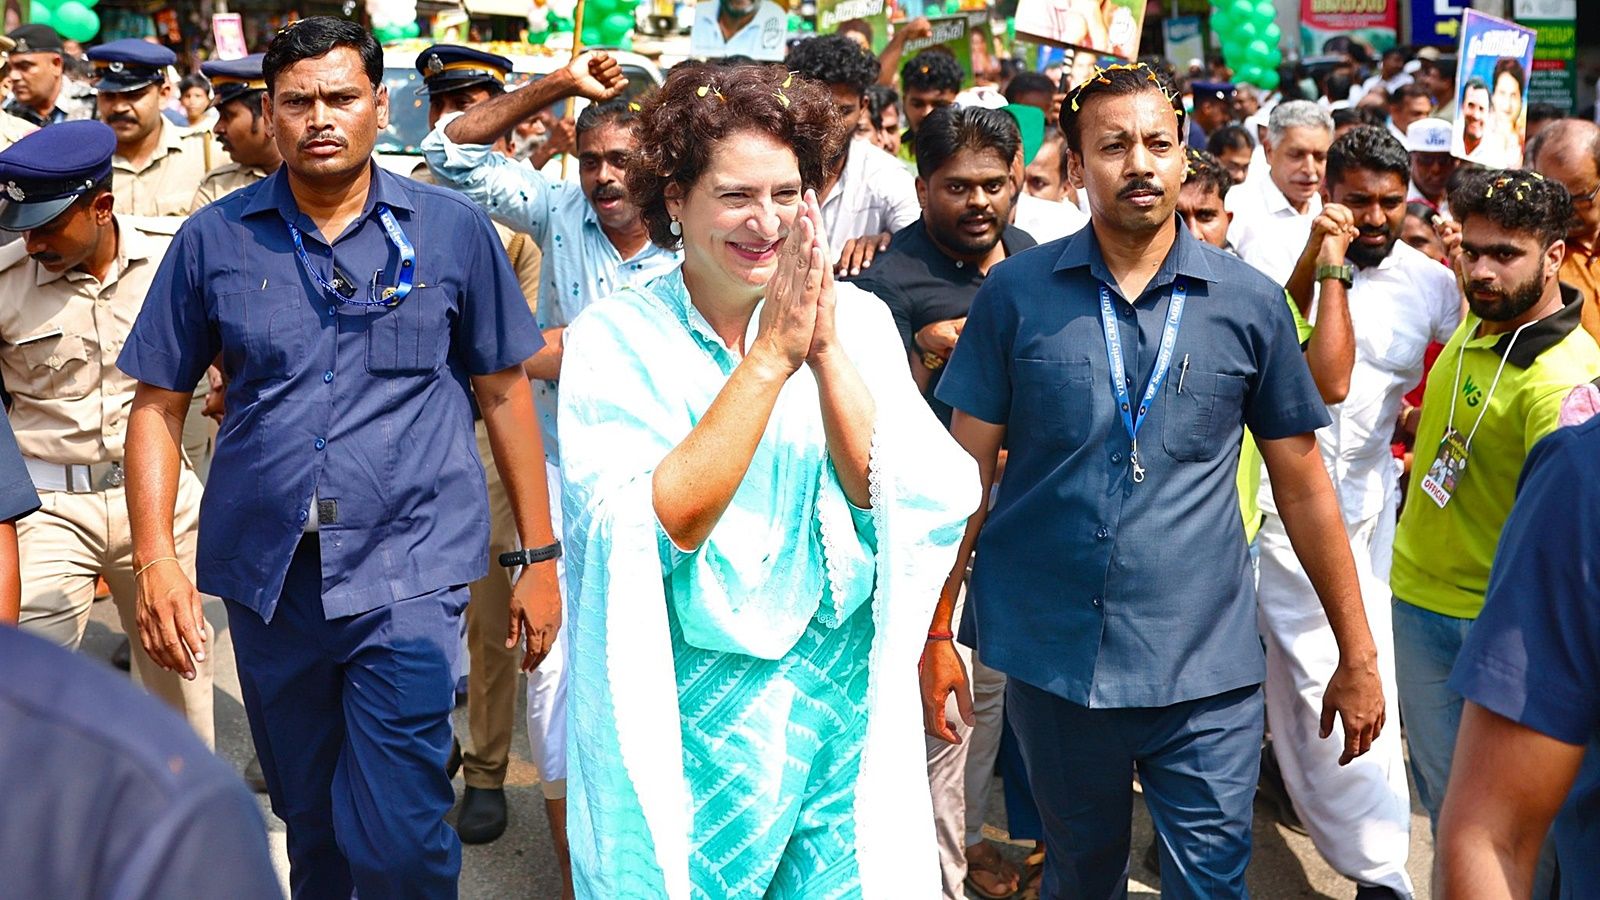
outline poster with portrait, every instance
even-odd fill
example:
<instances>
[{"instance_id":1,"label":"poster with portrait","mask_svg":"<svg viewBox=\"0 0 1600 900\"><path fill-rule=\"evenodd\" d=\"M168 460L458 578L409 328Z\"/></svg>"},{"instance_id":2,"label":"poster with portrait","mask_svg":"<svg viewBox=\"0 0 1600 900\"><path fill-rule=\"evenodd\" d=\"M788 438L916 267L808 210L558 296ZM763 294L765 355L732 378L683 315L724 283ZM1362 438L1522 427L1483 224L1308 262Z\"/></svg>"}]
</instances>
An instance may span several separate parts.
<instances>
[{"instance_id":1,"label":"poster with portrait","mask_svg":"<svg viewBox=\"0 0 1600 900\"><path fill-rule=\"evenodd\" d=\"M1095 53L1131 60L1137 56L1147 0L1019 0L1015 19L1016 35L1044 43L1091 50Z\"/></svg>"},{"instance_id":2,"label":"poster with portrait","mask_svg":"<svg viewBox=\"0 0 1600 900\"><path fill-rule=\"evenodd\" d=\"M824 35L843 31L847 34L862 40L864 48L875 54L880 53L887 44L889 33L887 0L818 0L816 7L816 34Z\"/></svg>"},{"instance_id":3,"label":"poster with portrait","mask_svg":"<svg viewBox=\"0 0 1600 900\"><path fill-rule=\"evenodd\" d=\"M241 15L236 13L231 14L213 14L212 19L212 29L215 45L215 58L222 60L240 59L249 54L244 32Z\"/></svg>"},{"instance_id":4,"label":"poster with portrait","mask_svg":"<svg viewBox=\"0 0 1600 900\"><path fill-rule=\"evenodd\" d=\"M784 7L773 0L702 0L695 5L690 40L690 55L709 59L738 56L764 61L781 61L786 54L788 14Z\"/></svg>"},{"instance_id":5,"label":"poster with portrait","mask_svg":"<svg viewBox=\"0 0 1600 900\"><path fill-rule=\"evenodd\" d=\"M1525 129L1528 83L1534 60L1535 32L1531 29L1469 9L1463 15L1458 59L1456 107L1452 153L1459 158L1494 168L1516 168L1521 166Z\"/></svg>"},{"instance_id":6,"label":"poster with portrait","mask_svg":"<svg viewBox=\"0 0 1600 900\"><path fill-rule=\"evenodd\" d=\"M973 70L971 40L969 32L970 20L966 14L930 18L931 33L928 37L908 40L903 49L902 60L907 62L924 50L936 45L943 45L964 71L963 86L970 87L973 83Z\"/></svg>"}]
</instances>

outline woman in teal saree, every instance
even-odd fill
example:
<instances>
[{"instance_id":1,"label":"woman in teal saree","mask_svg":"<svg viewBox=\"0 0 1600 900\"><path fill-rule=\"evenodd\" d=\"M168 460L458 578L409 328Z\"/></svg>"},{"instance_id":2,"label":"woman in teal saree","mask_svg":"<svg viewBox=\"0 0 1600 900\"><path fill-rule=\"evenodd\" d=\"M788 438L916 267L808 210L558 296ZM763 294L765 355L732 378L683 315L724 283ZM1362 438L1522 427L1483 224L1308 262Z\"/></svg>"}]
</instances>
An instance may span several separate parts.
<instances>
[{"instance_id":1,"label":"woman in teal saree","mask_svg":"<svg viewBox=\"0 0 1600 900\"><path fill-rule=\"evenodd\" d=\"M566 330L559 429L563 437L572 680L569 829L578 895L599 898L845 897L912 898L936 895L939 887L915 673L930 614L968 515L979 502L975 465L938 424L916 391L888 310L872 295L832 281L815 190L848 134L827 91L773 67L679 67L639 112L640 157L630 166L629 187L655 242L685 252L681 269L593 305Z\"/></svg>"}]
</instances>

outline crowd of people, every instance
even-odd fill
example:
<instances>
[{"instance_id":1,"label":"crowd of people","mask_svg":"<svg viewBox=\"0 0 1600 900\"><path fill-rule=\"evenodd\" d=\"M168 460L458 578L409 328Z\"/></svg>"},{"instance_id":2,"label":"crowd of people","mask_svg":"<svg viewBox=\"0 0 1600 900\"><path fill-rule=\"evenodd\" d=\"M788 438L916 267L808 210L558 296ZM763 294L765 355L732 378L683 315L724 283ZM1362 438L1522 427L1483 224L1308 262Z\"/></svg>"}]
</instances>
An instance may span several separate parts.
<instances>
[{"instance_id":1,"label":"crowd of people","mask_svg":"<svg viewBox=\"0 0 1600 900\"><path fill-rule=\"evenodd\" d=\"M681 63L642 93L604 51L509 90L510 59L440 43L416 55L430 129L414 171L396 175L372 156L391 109L378 42L353 22L314 16L283 29L263 52L176 79L172 51L137 39L77 50L39 24L6 35L11 98L0 121L0 356L9 427L0 430L0 622L0 826L0 871L26 896L171 896L204 881L236 897L280 896L260 816L243 783L214 754L216 637L202 604L221 598L256 757L247 769L285 825L293 897L455 897L463 843L491 843L511 827L505 791L519 684L564 895L583 897L1122 897L1137 852L1172 897L1244 897L1258 794L1365 898L1415 898L1409 863L1413 790L1432 831L1438 897L1591 896L1600 891L1600 768L1584 752L1600 734L1600 498L1586 470L1600 446L1600 127L1530 107L1521 169L1485 169L1451 141L1454 91L1449 57L1347 48L1270 94L1232 83L1221 61L1180 73L1158 59L1040 74L985 60L971 76L944 48L902 53L927 22L909 22L879 59L854 30L794 41L782 66L729 58ZM115 603L142 693L74 657L100 592ZM1012 839L1035 847L1019 861L984 835L996 806ZM1136 788L1155 823L1154 845L1131 846ZM570 141L575 180L545 161ZM1497 83L1485 108L1517 123ZM1504 124L1466 133L1504 143ZM583 100L570 126L550 111Z\"/></svg>"}]
</instances>

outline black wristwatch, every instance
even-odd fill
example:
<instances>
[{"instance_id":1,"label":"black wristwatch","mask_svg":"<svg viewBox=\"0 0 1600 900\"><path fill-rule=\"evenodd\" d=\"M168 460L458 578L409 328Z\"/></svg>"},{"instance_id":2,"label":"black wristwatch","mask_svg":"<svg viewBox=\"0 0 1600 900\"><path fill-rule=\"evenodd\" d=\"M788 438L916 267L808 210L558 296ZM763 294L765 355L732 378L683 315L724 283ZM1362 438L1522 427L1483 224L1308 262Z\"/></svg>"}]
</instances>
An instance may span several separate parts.
<instances>
[{"instance_id":1,"label":"black wristwatch","mask_svg":"<svg viewBox=\"0 0 1600 900\"><path fill-rule=\"evenodd\" d=\"M498 558L498 563L501 567L512 568L559 559L562 554L562 547L559 540L547 546L536 548L525 548L500 554Z\"/></svg>"}]
</instances>

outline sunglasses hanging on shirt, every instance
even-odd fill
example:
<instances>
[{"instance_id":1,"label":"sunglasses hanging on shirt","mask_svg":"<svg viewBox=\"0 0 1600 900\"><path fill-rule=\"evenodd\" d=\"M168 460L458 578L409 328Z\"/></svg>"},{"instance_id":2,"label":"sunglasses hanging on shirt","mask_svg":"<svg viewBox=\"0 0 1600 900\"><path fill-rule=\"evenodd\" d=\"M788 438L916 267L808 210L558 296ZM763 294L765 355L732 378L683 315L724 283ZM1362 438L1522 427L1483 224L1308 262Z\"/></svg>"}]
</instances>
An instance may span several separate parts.
<instances>
[{"instance_id":1,"label":"sunglasses hanging on shirt","mask_svg":"<svg viewBox=\"0 0 1600 900\"><path fill-rule=\"evenodd\" d=\"M398 306L413 289L415 277L415 250L388 207L381 204L376 209L389 241L398 250L399 262L395 283L391 285L382 285L383 273L381 269L374 272L368 284L365 299L359 296L356 281L339 267L335 261L332 265L332 279L326 278L313 264L304 247L302 233L293 222L286 223L293 242L298 260L313 279L335 302L374 311Z\"/></svg>"}]
</instances>

